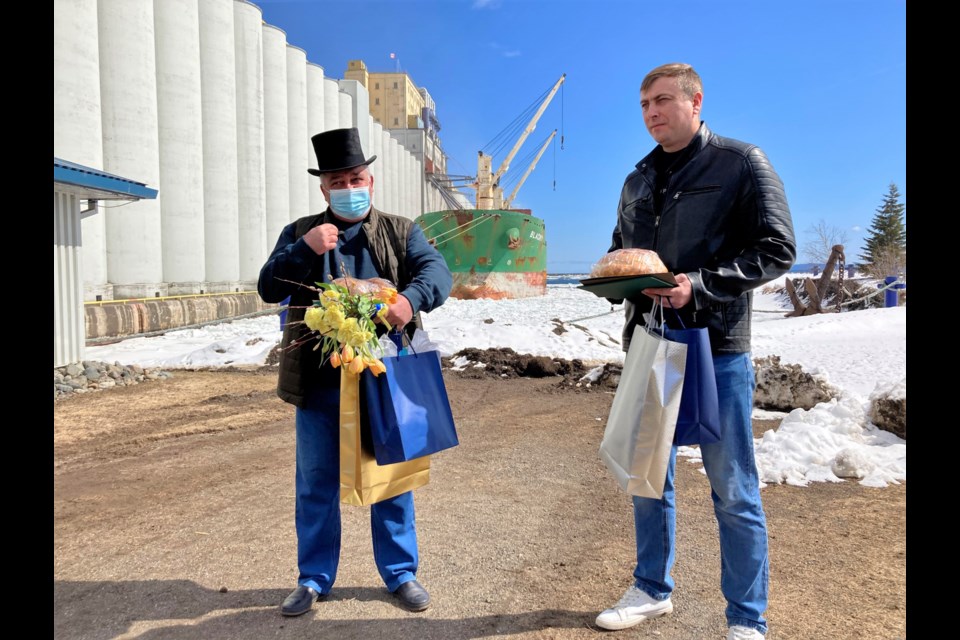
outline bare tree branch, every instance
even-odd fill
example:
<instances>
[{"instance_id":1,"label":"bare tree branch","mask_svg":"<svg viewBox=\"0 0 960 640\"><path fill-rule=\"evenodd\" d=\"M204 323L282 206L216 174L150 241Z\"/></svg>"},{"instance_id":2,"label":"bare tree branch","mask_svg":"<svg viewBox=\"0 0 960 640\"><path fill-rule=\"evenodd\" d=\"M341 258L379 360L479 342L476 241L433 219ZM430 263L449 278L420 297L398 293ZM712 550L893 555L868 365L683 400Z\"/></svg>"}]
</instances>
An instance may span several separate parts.
<instances>
[{"instance_id":1,"label":"bare tree branch","mask_svg":"<svg viewBox=\"0 0 960 640\"><path fill-rule=\"evenodd\" d=\"M811 238L802 247L802 254L811 262L822 264L827 262L835 245L847 245L848 235L846 230L829 224L822 219L815 224L811 224L806 232Z\"/></svg>"}]
</instances>

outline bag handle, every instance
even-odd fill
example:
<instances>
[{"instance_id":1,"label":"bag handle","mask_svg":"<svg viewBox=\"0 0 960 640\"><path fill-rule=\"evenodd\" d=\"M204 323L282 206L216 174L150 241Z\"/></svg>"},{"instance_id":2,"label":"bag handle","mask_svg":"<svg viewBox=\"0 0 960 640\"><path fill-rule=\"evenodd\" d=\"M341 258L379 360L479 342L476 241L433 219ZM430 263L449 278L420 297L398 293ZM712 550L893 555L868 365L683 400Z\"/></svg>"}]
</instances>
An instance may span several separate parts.
<instances>
[{"instance_id":1,"label":"bag handle","mask_svg":"<svg viewBox=\"0 0 960 640\"><path fill-rule=\"evenodd\" d=\"M387 334L396 346L398 356L404 347L404 346L408 347L414 356L417 356L418 354L412 345L411 337L406 332L395 328Z\"/></svg>"},{"instance_id":2,"label":"bag handle","mask_svg":"<svg viewBox=\"0 0 960 640\"><path fill-rule=\"evenodd\" d=\"M666 325L664 315L664 306L662 302L664 296L656 296L653 300L653 304L650 314L651 322L647 327L647 332L650 333L659 329L659 333L661 337L665 337L665 333ZM667 296L667 302L681 328L681 329L687 329L678 311L672 304L672 300ZM656 318L657 311L659 311L659 325L654 326Z\"/></svg>"},{"instance_id":3,"label":"bag handle","mask_svg":"<svg viewBox=\"0 0 960 640\"><path fill-rule=\"evenodd\" d=\"M651 334L659 330L660 337L665 337L665 324L662 301L662 296L656 296L653 300L653 304L650 313L650 321L646 327L648 334ZM659 311L659 325L655 327L657 316L657 311Z\"/></svg>"},{"instance_id":4,"label":"bag handle","mask_svg":"<svg viewBox=\"0 0 960 640\"><path fill-rule=\"evenodd\" d=\"M668 297L667 299L671 310L673 311L674 316L680 324L681 328L685 330L686 328L678 311L673 307L671 298Z\"/></svg>"}]
</instances>

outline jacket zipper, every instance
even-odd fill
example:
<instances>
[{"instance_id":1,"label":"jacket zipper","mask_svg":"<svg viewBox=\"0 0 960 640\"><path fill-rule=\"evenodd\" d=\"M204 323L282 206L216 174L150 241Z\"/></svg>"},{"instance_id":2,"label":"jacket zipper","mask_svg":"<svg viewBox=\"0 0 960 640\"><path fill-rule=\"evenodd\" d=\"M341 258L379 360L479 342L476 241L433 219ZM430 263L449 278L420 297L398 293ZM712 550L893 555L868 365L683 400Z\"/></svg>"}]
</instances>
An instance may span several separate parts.
<instances>
[{"instance_id":1,"label":"jacket zipper","mask_svg":"<svg viewBox=\"0 0 960 640\"><path fill-rule=\"evenodd\" d=\"M678 191L674 194L673 199L678 200L681 195L695 195L695 194L711 192L720 190L720 186L708 186L700 188L693 189L686 191Z\"/></svg>"}]
</instances>

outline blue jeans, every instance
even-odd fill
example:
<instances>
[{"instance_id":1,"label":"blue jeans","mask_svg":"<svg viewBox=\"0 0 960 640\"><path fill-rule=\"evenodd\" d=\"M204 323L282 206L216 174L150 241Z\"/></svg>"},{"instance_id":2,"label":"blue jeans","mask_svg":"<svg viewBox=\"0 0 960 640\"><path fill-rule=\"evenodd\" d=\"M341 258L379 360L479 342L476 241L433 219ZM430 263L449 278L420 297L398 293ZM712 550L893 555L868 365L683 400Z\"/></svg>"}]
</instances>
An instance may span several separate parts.
<instances>
[{"instance_id":1,"label":"blue jeans","mask_svg":"<svg viewBox=\"0 0 960 640\"><path fill-rule=\"evenodd\" d=\"M304 408L296 408L296 483L295 522L298 541L299 584L310 586L322 594L329 593L335 580L339 561L341 542L339 451L339 389L325 389L310 395ZM376 566L389 591L393 592L403 583L414 579L418 566L418 553L413 496L411 491L374 504L370 508L373 549Z\"/></svg>"},{"instance_id":2,"label":"blue jeans","mask_svg":"<svg viewBox=\"0 0 960 640\"><path fill-rule=\"evenodd\" d=\"M751 417L755 380L750 353L728 355L714 355L714 363L718 387L722 434L720 442L700 445L704 468L711 484L711 494L718 523L721 555L721 589L727 601L726 616L728 626L741 625L766 633L767 627L763 614L767 606L768 590L768 545L765 516L760 497L758 472L755 464ZM662 600L670 596L675 586L670 572L675 560L675 537L676 515L674 480L677 447L673 447L663 497L659 499L633 497L637 547L636 586L655 599Z\"/></svg>"}]
</instances>

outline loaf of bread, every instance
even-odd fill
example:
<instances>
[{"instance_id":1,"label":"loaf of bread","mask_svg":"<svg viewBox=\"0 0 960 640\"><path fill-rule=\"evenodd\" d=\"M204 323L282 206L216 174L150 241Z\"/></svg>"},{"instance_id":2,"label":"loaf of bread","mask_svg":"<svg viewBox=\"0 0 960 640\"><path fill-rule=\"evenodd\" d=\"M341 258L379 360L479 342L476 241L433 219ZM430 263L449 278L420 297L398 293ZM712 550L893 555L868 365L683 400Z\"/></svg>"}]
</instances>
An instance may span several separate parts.
<instances>
[{"instance_id":1,"label":"loaf of bread","mask_svg":"<svg viewBox=\"0 0 960 640\"><path fill-rule=\"evenodd\" d=\"M656 252L651 250L631 248L632 249L620 249L608 253L595 264L590 273L590 277L608 277L667 273L669 271Z\"/></svg>"}]
</instances>

